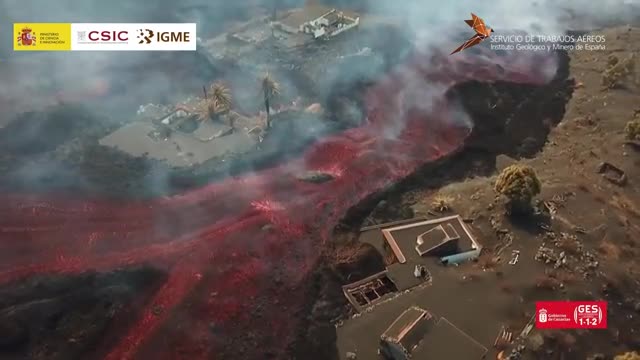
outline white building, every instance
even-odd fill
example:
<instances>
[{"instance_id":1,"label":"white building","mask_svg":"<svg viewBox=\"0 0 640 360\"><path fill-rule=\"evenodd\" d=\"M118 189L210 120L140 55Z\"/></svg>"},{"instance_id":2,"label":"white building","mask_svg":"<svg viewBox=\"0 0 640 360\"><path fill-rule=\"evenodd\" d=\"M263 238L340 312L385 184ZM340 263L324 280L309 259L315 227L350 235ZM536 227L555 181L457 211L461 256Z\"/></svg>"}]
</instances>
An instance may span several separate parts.
<instances>
[{"instance_id":1,"label":"white building","mask_svg":"<svg viewBox=\"0 0 640 360\"><path fill-rule=\"evenodd\" d=\"M322 6L308 6L303 8L290 11L279 19L271 24L289 33L304 33L313 35L314 39L324 36L334 36L347 30L357 27L360 21L358 14L339 10Z\"/></svg>"}]
</instances>

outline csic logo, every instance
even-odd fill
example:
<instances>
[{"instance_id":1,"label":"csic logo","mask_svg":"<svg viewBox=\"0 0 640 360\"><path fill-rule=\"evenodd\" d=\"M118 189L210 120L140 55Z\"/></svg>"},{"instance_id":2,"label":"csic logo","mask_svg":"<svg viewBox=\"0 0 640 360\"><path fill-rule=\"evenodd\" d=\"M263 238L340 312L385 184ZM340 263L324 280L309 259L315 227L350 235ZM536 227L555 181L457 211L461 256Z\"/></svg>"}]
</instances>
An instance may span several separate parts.
<instances>
[{"instance_id":1,"label":"csic logo","mask_svg":"<svg viewBox=\"0 0 640 360\"><path fill-rule=\"evenodd\" d=\"M24 27L18 34L17 41L18 46L35 46L36 44L36 33L32 31L32 29L28 27Z\"/></svg>"},{"instance_id":2,"label":"csic logo","mask_svg":"<svg viewBox=\"0 0 640 360\"><path fill-rule=\"evenodd\" d=\"M139 29L138 31L138 35L137 37L139 40L138 44L144 44L142 43L150 44L152 41L154 36L154 32L152 30L148 29Z\"/></svg>"},{"instance_id":3,"label":"csic logo","mask_svg":"<svg viewBox=\"0 0 640 360\"><path fill-rule=\"evenodd\" d=\"M538 317L538 321L541 323L546 323L547 321L547 310L543 309L540 309L539 312Z\"/></svg>"},{"instance_id":4,"label":"csic logo","mask_svg":"<svg viewBox=\"0 0 640 360\"><path fill-rule=\"evenodd\" d=\"M87 36L90 42L111 43L124 43L128 42L128 31L89 31ZM83 32L78 32L78 39L85 38Z\"/></svg>"},{"instance_id":5,"label":"csic logo","mask_svg":"<svg viewBox=\"0 0 640 360\"><path fill-rule=\"evenodd\" d=\"M149 29L139 29L137 38L139 39L138 44L149 44L153 42L162 43L186 43L190 42L190 31L175 31L155 32Z\"/></svg>"}]
</instances>

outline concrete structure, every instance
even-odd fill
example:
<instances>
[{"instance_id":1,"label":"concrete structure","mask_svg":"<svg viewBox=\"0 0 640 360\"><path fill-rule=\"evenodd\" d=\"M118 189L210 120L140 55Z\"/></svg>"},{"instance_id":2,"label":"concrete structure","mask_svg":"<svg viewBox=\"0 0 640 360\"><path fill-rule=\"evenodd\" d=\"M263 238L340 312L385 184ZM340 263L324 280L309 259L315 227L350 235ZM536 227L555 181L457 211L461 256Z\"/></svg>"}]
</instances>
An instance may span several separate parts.
<instances>
[{"instance_id":1,"label":"concrete structure","mask_svg":"<svg viewBox=\"0 0 640 360\"><path fill-rule=\"evenodd\" d=\"M309 34L316 38L324 36L335 36L347 30L357 27L360 22L360 18L358 14L338 10L321 6L314 5L290 11L272 24L275 27L291 33L302 33Z\"/></svg>"},{"instance_id":2,"label":"concrete structure","mask_svg":"<svg viewBox=\"0 0 640 360\"><path fill-rule=\"evenodd\" d=\"M427 311L417 306L412 306L400 315L381 336L380 343L380 352L386 360L396 360L423 359L425 360L440 359L480 360L486 355L488 349L444 318L437 318Z\"/></svg>"},{"instance_id":3,"label":"concrete structure","mask_svg":"<svg viewBox=\"0 0 640 360\"><path fill-rule=\"evenodd\" d=\"M436 219L414 222L394 227L385 228L381 230L385 240L389 245L400 263L407 263L407 253L409 246L420 256L434 256L439 258L443 264L457 264L463 261L475 259L480 253L481 247L459 215Z\"/></svg>"},{"instance_id":4,"label":"concrete structure","mask_svg":"<svg viewBox=\"0 0 640 360\"><path fill-rule=\"evenodd\" d=\"M343 292L348 300L357 310L361 311L363 307L374 305L385 299L386 297L396 293L398 289L394 282L387 276L387 271L383 271L356 282L343 286Z\"/></svg>"},{"instance_id":5,"label":"concrete structure","mask_svg":"<svg viewBox=\"0 0 640 360\"><path fill-rule=\"evenodd\" d=\"M272 35L271 27L269 26L267 18L259 18L238 26L226 35L227 40L232 42L236 41L239 45L248 44L257 45L269 39Z\"/></svg>"},{"instance_id":6,"label":"concrete structure","mask_svg":"<svg viewBox=\"0 0 640 360\"><path fill-rule=\"evenodd\" d=\"M387 266L387 275L393 282L400 292L422 285L429 285L434 281L438 281L437 271L436 267L443 264L450 265L457 265L465 261L472 260L480 254L482 248L460 216L455 215L436 219L417 218L366 227L361 230L360 241L370 244L376 248L384 258L391 259ZM425 268L426 276L415 276L416 268Z\"/></svg>"},{"instance_id":7,"label":"concrete structure","mask_svg":"<svg viewBox=\"0 0 640 360\"><path fill-rule=\"evenodd\" d=\"M445 226L439 225L425 232L417 237L417 244L415 248L419 255L424 256L447 256L456 253L459 245L460 236L451 224L446 224Z\"/></svg>"},{"instance_id":8,"label":"concrete structure","mask_svg":"<svg viewBox=\"0 0 640 360\"><path fill-rule=\"evenodd\" d=\"M458 216L449 216L438 219L418 218L371 226L362 228L358 241L372 245L387 261L385 274L397 287L397 291L348 319L336 328L338 353L341 360L350 360L349 353L356 354L358 359L381 359L382 346L392 346L380 344L382 333L389 338L400 333L389 329L410 308L417 307L428 312L432 318L429 322L432 326L425 331L421 326L408 327L408 334L425 334L417 344L411 335L400 337L412 359L456 359L466 360L495 359L500 350L494 348L497 333L504 343L515 344L516 331L505 326L512 336L503 331L505 324L512 324L514 320L513 313L503 311L513 305L513 293L504 291L501 281L492 274L485 273L479 264L464 264L464 274L480 274L481 281L477 281L475 276L464 277L458 269L441 266L442 254L422 255L416 250L418 239L422 234L423 243L442 244L453 244L456 236L460 253L451 256L449 260L455 262L457 257L466 257L470 251L479 252L481 247L471 235L473 228ZM533 266L545 267L534 260L535 248L531 248L521 259L518 266L508 266L503 268L505 275L521 286L530 286L530 273ZM398 257L383 234L388 229L400 253L404 255L404 262L389 260L393 256ZM418 279L414 274L416 266L423 266L429 269L428 279ZM520 336L525 337L534 326L530 322ZM403 358L404 351L396 346L395 354ZM414 319L421 316L412 311ZM442 251L449 251L446 245Z\"/></svg>"},{"instance_id":9,"label":"concrete structure","mask_svg":"<svg viewBox=\"0 0 640 360\"><path fill-rule=\"evenodd\" d=\"M429 330L434 326L435 320L433 316L425 310L415 306L408 309L397 318L381 336L380 343L381 354L386 358L391 360L406 360L412 357L412 352L420 343Z\"/></svg>"},{"instance_id":10,"label":"concrete structure","mask_svg":"<svg viewBox=\"0 0 640 360\"><path fill-rule=\"evenodd\" d=\"M145 118L143 117L117 130L98 141L101 145L111 147L135 157L147 157L165 162L172 167L187 167L201 164L211 159L222 158L231 154L246 153L256 148L256 140L244 131L235 131L230 127L224 124L211 121L198 121L192 118L191 114L183 110L177 110L159 117ZM189 121L193 122L190 130L180 130Z\"/></svg>"},{"instance_id":11,"label":"concrete structure","mask_svg":"<svg viewBox=\"0 0 640 360\"><path fill-rule=\"evenodd\" d=\"M418 286L429 287L435 281L432 270L440 264L455 265L478 257L482 248L471 233L460 216L456 215L431 220L423 219L414 219L379 225L363 229L361 235L361 241L371 244L379 251L384 258L394 257L397 261L388 265L385 271L372 275L367 278L343 287L343 292L349 301L358 312L362 312L365 308L379 304L382 300L387 299L401 292Z\"/></svg>"}]
</instances>

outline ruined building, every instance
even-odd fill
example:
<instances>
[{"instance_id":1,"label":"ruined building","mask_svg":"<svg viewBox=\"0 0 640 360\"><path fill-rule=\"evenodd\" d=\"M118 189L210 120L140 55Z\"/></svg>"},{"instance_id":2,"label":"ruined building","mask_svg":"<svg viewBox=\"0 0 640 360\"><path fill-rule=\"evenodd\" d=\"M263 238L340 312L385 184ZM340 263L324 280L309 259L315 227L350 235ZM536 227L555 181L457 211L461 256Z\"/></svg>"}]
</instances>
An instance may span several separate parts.
<instances>
[{"instance_id":1,"label":"ruined building","mask_svg":"<svg viewBox=\"0 0 640 360\"><path fill-rule=\"evenodd\" d=\"M360 21L359 15L348 11L341 11L334 8L329 8L317 5L312 5L290 11L272 23L273 26L289 33L303 33L312 35L315 38L326 36L332 37L358 26Z\"/></svg>"}]
</instances>

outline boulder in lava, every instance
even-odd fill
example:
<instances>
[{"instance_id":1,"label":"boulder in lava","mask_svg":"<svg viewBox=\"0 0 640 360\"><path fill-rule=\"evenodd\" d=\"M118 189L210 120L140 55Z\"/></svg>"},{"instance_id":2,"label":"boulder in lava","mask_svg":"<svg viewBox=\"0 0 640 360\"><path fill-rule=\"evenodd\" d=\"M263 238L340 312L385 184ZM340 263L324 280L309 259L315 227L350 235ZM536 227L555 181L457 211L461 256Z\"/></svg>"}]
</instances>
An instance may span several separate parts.
<instances>
[{"instance_id":1,"label":"boulder in lava","mask_svg":"<svg viewBox=\"0 0 640 360\"><path fill-rule=\"evenodd\" d=\"M301 174L297 177L298 180L308 182L315 183L317 184L322 183L333 180L334 177L330 174L318 171L308 171L308 172Z\"/></svg>"}]
</instances>

